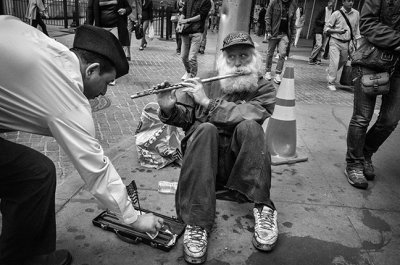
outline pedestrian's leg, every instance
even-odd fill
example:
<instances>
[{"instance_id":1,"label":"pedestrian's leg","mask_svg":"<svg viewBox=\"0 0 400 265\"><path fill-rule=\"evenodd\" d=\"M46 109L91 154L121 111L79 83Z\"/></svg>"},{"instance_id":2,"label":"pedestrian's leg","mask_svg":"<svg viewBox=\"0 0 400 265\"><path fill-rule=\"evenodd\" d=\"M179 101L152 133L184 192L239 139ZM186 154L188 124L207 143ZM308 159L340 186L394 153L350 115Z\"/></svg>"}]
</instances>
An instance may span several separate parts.
<instances>
[{"instance_id":1,"label":"pedestrian's leg","mask_svg":"<svg viewBox=\"0 0 400 265\"><path fill-rule=\"evenodd\" d=\"M179 218L183 220L185 224L201 226L209 232L214 224L216 201L215 194L215 181L218 165L218 132L216 127L210 123L202 123L190 137L187 143L187 147L184 153L180 176L179 178L178 187L175 197L176 212Z\"/></svg>"},{"instance_id":2,"label":"pedestrian's leg","mask_svg":"<svg viewBox=\"0 0 400 265\"><path fill-rule=\"evenodd\" d=\"M396 127L400 119L400 73L395 73L391 78L391 82L390 84L391 88L389 93L382 96L382 101L380 110L378 118L375 124L369 129L367 133L363 152L366 158L371 158L371 157L385 141L389 137Z\"/></svg>"},{"instance_id":3,"label":"pedestrian's leg","mask_svg":"<svg viewBox=\"0 0 400 265\"><path fill-rule=\"evenodd\" d=\"M280 56L279 57L276 68L276 74L281 74L283 69L285 58L285 57L287 54L287 49L289 44L289 40L286 34L280 39L278 46Z\"/></svg>"},{"instance_id":4,"label":"pedestrian's leg","mask_svg":"<svg viewBox=\"0 0 400 265\"><path fill-rule=\"evenodd\" d=\"M42 32L46 35L49 36L49 34L48 34L46 25L40 16L38 16L37 19L38 23L41 27L42 28Z\"/></svg>"},{"instance_id":5,"label":"pedestrian's leg","mask_svg":"<svg viewBox=\"0 0 400 265\"><path fill-rule=\"evenodd\" d=\"M322 45L322 34L315 34L314 39L315 37L315 43L312 50L309 60L311 62L315 62L319 59L318 58Z\"/></svg>"},{"instance_id":6,"label":"pedestrian's leg","mask_svg":"<svg viewBox=\"0 0 400 265\"><path fill-rule=\"evenodd\" d=\"M132 59L131 58L130 48L132 36L132 32L134 31L135 25L135 21L131 20L128 16L127 25L127 27L129 39L129 46L126 46L126 53L125 51L128 60Z\"/></svg>"},{"instance_id":7,"label":"pedestrian's leg","mask_svg":"<svg viewBox=\"0 0 400 265\"><path fill-rule=\"evenodd\" d=\"M186 35L181 35L182 45L181 55L182 61L186 71L186 73L190 73L189 54L191 43L189 35L188 35L184 34Z\"/></svg>"},{"instance_id":8,"label":"pedestrian's leg","mask_svg":"<svg viewBox=\"0 0 400 265\"><path fill-rule=\"evenodd\" d=\"M224 167L226 172L224 175L229 176L226 182L226 187L232 190L238 191L247 197L252 202L265 204L274 210L274 205L270 199L271 177L271 158L265 143L264 132L260 124L252 120L247 120L238 124L235 129L228 151L224 156ZM220 174L218 174L218 182L220 179Z\"/></svg>"},{"instance_id":9,"label":"pedestrian's leg","mask_svg":"<svg viewBox=\"0 0 400 265\"><path fill-rule=\"evenodd\" d=\"M32 256L51 253L55 250L56 238L55 207L56 171L53 162L48 158L39 152L20 144L12 143L0 137L0 209L2 216L2 229L0 237L0 264L23 264L23 260Z\"/></svg>"},{"instance_id":10,"label":"pedestrian's leg","mask_svg":"<svg viewBox=\"0 0 400 265\"><path fill-rule=\"evenodd\" d=\"M145 36L146 36L146 32L148 28L150 20L149 22L149 20L145 20L144 22L143 20L143 33L144 31L143 38L141 40L141 46L139 47L144 48L147 46L147 42Z\"/></svg>"},{"instance_id":11,"label":"pedestrian's leg","mask_svg":"<svg viewBox=\"0 0 400 265\"><path fill-rule=\"evenodd\" d=\"M328 75L327 79L329 84L334 84L336 80L337 76L338 69L340 57L340 47L338 43L332 38L331 37L330 43L330 47L329 54L330 57L329 62L330 60L328 71Z\"/></svg>"},{"instance_id":12,"label":"pedestrian's leg","mask_svg":"<svg viewBox=\"0 0 400 265\"><path fill-rule=\"evenodd\" d=\"M267 54L266 59L266 72L271 72L272 62L274 51L276 47L279 42L279 39L274 38L270 38L268 42Z\"/></svg>"},{"instance_id":13,"label":"pedestrian's leg","mask_svg":"<svg viewBox=\"0 0 400 265\"><path fill-rule=\"evenodd\" d=\"M191 45L190 47L189 56L190 72L192 77L196 77L197 75L198 66L197 59L197 54L199 50L200 45L202 38L202 33L196 33L194 34L190 34L190 41Z\"/></svg>"},{"instance_id":14,"label":"pedestrian's leg","mask_svg":"<svg viewBox=\"0 0 400 265\"><path fill-rule=\"evenodd\" d=\"M369 96L363 93L360 82L360 78L355 78L354 89L353 113L350 121L347 136L347 149L346 158L347 168L357 168L362 171L364 158L363 150L365 142L367 130L373 114L376 101L376 96ZM355 75L360 75L360 73L356 72L355 73L354 77L358 77ZM358 71L358 67L353 70Z\"/></svg>"},{"instance_id":15,"label":"pedestrian's leg","mask_svg":"<svg viewBox=\"0 0 400 265\"><path fill-rule=\"evenodd\" d=\"M302 29L302 27L298 28L296 28L296 35L295 39L294 46L297 47L297 45Z\"/></svg>"},{"instance_id":16,"label":"pedestrian's leg","mask_svg":"<svg viewBox=\"0 0 400 265\"><path fill-rule=\"evenodd\" d=\"M204 30L202 35L202 39L200 44L199 51L201 54L205 54L204 53L206 47L207 39L207 31L209 23L209 19L207 18L205 22Z\"/></svg>"}]
</instances>

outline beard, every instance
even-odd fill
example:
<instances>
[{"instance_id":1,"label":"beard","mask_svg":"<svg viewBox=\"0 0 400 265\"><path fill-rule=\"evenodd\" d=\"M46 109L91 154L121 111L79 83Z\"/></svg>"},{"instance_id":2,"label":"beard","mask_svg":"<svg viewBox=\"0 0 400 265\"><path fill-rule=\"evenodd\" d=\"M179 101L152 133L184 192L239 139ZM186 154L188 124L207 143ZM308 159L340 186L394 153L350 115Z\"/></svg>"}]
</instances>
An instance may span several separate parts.
<instances>
[{"instance_id":1,"label":"beard","mask_svg":"<svg viewBox=\"0 0 400 265\"><path fill-rule=\"evenodd\" d=\"M217 60L217 70L219 75L223 75L232 74L239 72L245 73L246 75L235 77L223 79L220 80L221 88L222 92L226 94L230 94L244 92L252 92L258 89L258 82L261 72L262 58L260 53L255 50L253 55L252 61L248 64L244 66L237 67L228 65L226 58L224 53L221 53Z\"/></svg>"}]
</instances>

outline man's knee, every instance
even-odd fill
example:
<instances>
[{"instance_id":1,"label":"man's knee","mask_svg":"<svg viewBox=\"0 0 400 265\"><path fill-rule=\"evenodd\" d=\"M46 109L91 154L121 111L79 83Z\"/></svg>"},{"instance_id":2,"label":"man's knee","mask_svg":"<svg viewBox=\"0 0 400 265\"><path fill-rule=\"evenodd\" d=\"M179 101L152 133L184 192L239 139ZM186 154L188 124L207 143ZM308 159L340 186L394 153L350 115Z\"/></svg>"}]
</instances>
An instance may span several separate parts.
<instances>
[{"instance_id":1,"label":"man's knee","mask_svg":"<svg viewBox=\"0 0 400 265\"><path fill-rule=\"evenodd\" d=\"M202 132L200 133L208 135L211 134L217 134L218 132L217 128L214 124L206 122L207 123L204 123L200 124L196 130L198 132Z\"/></svg>"},{"instance_id":2,"label":"man's knee","mask_svg":"<svg viewBox=\"0 0 400 265\"><path fill-rule=\"evenodd\" d=\"M242 136L254 138L257 138L264 137L264 132L261 125L257 122L253 120L245 120L241 122L236 126L237 133Z\"/></svg>"}]
</instances>

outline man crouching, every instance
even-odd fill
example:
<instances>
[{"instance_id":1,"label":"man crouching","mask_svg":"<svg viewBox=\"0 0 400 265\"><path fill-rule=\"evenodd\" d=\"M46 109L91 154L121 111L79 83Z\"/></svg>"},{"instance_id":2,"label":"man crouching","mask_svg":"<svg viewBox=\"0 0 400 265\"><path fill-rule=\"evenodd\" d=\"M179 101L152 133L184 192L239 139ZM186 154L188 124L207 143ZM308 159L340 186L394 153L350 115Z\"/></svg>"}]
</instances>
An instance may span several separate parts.
<instances>
[{"instance_id":1,"label":"man crouching","mask_svg":"<svg viewBox=\"0 0 400 265\"><path fill-rule=\"evenodd\" d=\"M159 117L165 123L183 128L186 134L182 141L183 161L175 199L177 216L186 224L184 236L184 259L190 263L203 263L207 257L207 238L213 227L216 209L216 192L223 190L238 202L254 202L255 227L252 242L257 249L264 251L270 251L276 243L278 235L277 212L270 198L271 176L271 166L270 155L264 142L264 133L261 125L273 112L276 92L274 86L261 77L261 56L255 49L251 37L245 32L235 32L227 35L223 42L222 52L217 62L217 69L219 76L242 71L248 75L220 80L219 84L222 95L216 98L208 98L200 79L189 79L182 83L185 87L182 91L189 95L195 103L191 106L178 102L174 91L161 93L157 95L160 108Z\"/></svg>"}]
</instances>

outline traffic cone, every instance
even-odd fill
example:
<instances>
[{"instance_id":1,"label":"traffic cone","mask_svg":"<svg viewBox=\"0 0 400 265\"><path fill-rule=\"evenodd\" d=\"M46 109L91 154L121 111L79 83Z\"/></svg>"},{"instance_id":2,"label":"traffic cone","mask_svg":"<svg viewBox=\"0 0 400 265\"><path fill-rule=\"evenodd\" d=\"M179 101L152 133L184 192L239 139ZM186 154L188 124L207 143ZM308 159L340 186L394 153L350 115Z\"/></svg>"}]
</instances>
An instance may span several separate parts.
<instances>
[{"instance_id":1,"label":"traffic cone","mask_svg":"<svg viewBox=\"0 0 400 265\"><path fill-rule=\"evenodd\" d=\"M271 156L271 161L272 165L289 164L306 161L309 159L305 156L299 156L296 151L296 143L297 145L296 132L295 105L294 74L294 67L286 67L280 86L277 93L274 111L268 123L265 136L267 145Z\"/></svg>"}]
</instances>

